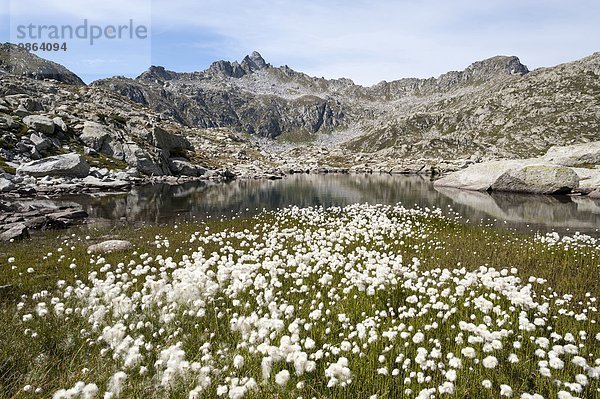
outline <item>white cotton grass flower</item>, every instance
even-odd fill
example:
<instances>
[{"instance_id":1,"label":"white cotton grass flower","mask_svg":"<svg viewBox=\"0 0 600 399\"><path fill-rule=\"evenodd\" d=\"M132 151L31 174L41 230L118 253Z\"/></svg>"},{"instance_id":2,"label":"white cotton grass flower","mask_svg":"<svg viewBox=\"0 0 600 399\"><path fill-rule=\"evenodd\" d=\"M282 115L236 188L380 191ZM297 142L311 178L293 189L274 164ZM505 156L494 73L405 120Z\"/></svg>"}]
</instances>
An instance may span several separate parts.
<instances>
[{"instance_id":1,"label":"white cotton grass flower","mask_svg":"<svg viewBox=\"0 0 600 399\"><path fill-rule=\"evenodd\" d=\"M81 399L92 399L96 398L99 392L99 389L97 385L93 383L88 383L90 384L85 385L82 390L80 396Z\"/></svg>"},{"instance_id":2,"label":"white cotton grass flower","mask_svg":"<svg viewBox=\"0 0 600 399\"><path fill-rule=\"evenodd\" d=\"M282 370L276 374L275 378L275 382L279 385L283 387L287 384L290 378L290 374L288 370Z\"/></svg>"},{"instance_id":3,"label":"white cotton grass flower","mask_svg":"<svg viewBox=\"0 0 600 399\"><path fill-rule=\"evenodd\" d=\"M575 376L575 381L581 385L585 387L588 383L589 382L587 376L586 376L582 374L579 374Z\"/></svg>"},{"instance_id":4,"label":"white cotton grass flower","mask_svg":"<svg viewBox=\"0 0 600 399\"><path fill-rule=\"evenodd\" d=\"M124 382L127 378L127 374L123 371L119 371L113 374L108 383L108 392L112 394L111 398L118 398L120 397Z\"/></svg>"},{"instance_id":5,"label":"white cotton grass flower","mask_svg":"<svg viewBox=\"0 0 600 399\"><path fill-rule=\"evenodd\" d=\"M469 358L475 358L476 354L476 350L471 347L466 347L461 349L461 354L466 357Z\"/></svg>"},{"instance_id":6,"label":"white cotton grass flower","mask_svg":"<svg viewBox=\"0 0 600 399\"><path fill-rule=\"evenodd\" d=\"M498 364L498 361L496 357L492 356L488 356L482 360L482 365L486 368L491 369L495 368Z\"/></svg>"},{"instance_id":7,"label":"white cotton grass flower","mask_svg":"<svg viewBox=\"0 0 600 399\"><path fill-rule=\"evenodd\" d=\"M351 382L352 374L348 366L348 359L344 357L340 357L336 363L331 363L325 370L325 375L329 380L327 386L330 388L337 385L344 387Z\"/></svg>"},{"instance_id":8,"label":"white cotton grass flower","mask_svg":"<svg viewBox=\"0 0 600 399\"><path fill-rule=\"evenodd\" d=\"M239 370L239 369L243 368L244 364L244 357L240 355L236 355L233 360L233 364L234 368Z\"/></svg>"},{"instance_id":9,"label":"white cotton grass flower","mask_svg":"<svg viewBox=\"0 0 600 399\"><path fill-rule=\"evenodd\" d=\"M555 369L560 370L564 368L564 362L560 359L557 357L551 357L548 363L550 367Z\"/></svg>"},{"instance_id":10,"label":"white cotton grass flower","mask_svg":"<svg viewBox=\"0 0 600 399\"><path fill-rule=\"evenodd\" d=\"M412 338L412 342L416 344L422 343L424 340L424 335L422 332L418 332L414 334Z\"/></svg>"},{"instance_id":11,"label":"white cotton grass flower","mask_svg":"<svg viewBox=\"0 0 600 399\"><path fill-rule=\"evenodd\" d=\"M504 384L501 384L500 387L500 396L509 398L513 396L513 392L512 388L508 385Z\"/></svg>"},{"instance_id":12,"label":"white cotton grass flower","mask_svg":"<svg viewBox=\"0 0 600 399\"><path fill-rule=\"evenodd\" d=\"M491 389L492 387L492 382L490 380L486 379L482 381L482 386L487 389Z\"/></svg>"}]
</instances>

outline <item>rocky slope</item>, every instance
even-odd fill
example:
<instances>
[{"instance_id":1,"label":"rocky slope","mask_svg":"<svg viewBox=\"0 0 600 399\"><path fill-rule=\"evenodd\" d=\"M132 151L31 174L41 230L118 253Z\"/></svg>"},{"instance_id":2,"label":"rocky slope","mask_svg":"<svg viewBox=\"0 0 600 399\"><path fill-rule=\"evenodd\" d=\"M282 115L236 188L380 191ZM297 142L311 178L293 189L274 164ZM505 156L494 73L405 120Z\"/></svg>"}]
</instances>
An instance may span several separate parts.
<instances>
[{"instance_id":1,"label":"rocky slope","mask_svg":"<svg viewBox=\"0 0 600 399\"><path fill-rule=\"evenodd\" d=\"M188 127L102 87L79 85L79 78L64 68L57 68L57 79L49 79L44 75L34 73L45 61L29 53L23 53L15 46L3 46L10 49L10 56L21 55L21 59L11 59L10 65L18 64L34 68L20 71L26 76L20 76L19 71L9 68L0 75L0 168L12 175L13 186L6 182L7 174L0 183L0 191L7 192L16 185L35 187L39 191L46 191L46 187L36 187L36 183L29 179L46 177L45 186L52 185L48 179L57 179L56 184L60 186L63 178L85 179L83 186L111 188L106 181L152 176L222 177L232 173L225 170L235 164L246 162L249 173L267 170L270 164L246 136L224 129L205 129ZM122 187L122 183L114 183L115 187ZM3 57L8 56L0 51Z\"/></svg>"},{"instance_id":2,"label":"rocky slope","mask_svg":"<svg viewBox=\"0 0 600 399\"><path fill-rule=\"evenodd\" d=\"M12 74L31 77L35 79L49 79L73 85L84 85L84 82L75 74L63 66L54 62L40 58L17 46L7 43L0 43L0 70Z\"/></svg>"},{"instance_id":3,"label":"rocky slope","mask_svg":"<svg viewBox=\"0 0 600 399\"><path fill-rule=\"evenodd\" d=\"M117 77L94 82L92 86L105 88L123 95L187 126L214 127L227 127L237 131L310 146L326 139L329 148L337 147L355 152L374 153L378 159L414 158L478 158L523 157L542 154L549 146L598 140L600 128L600 53L571 63L530 71L516 57L500 56L473 63L463 71L446 73L437 78L423 79L403 79L367 87L357 85L348 79L329 80L310 77L286 66L273 67L255 52L239 62L217 61L204 71L189 73L176 73L160 67L152 67L135 79Z\"/></svg>"}]
</instances>

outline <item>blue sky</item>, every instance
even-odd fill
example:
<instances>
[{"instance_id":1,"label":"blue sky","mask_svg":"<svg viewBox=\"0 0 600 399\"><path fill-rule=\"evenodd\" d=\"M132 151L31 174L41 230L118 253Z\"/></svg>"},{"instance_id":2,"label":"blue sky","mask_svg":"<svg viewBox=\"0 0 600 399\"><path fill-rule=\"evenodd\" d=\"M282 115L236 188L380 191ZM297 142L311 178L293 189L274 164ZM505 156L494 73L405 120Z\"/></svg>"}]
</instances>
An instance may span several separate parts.
<instances>
[{"instance_id":1,"label":"blue sky","mask_svg":"<svg viewBox=\"0 0 600 399\"><path fill-rule=\"evenodd\" d=\"M130 19L151 29L149 38L142 40L100 40L92 46L85 40L72 40L66 53L37 53L64 64L87 81L114 75L136 76L152 64L178 71L203 70L216 59L238 60L257 49L267 61L277 66L285 64L314 76L331 78L346 77L365 85L407 77L431 77L452 70L461 70L474 61L500 54L518 56L530 69L571 61L599 51L600 23L600 2L596 0L548 1L466 1L422 1L310 0L298 1L230 0L226 2L213 0L106 0L93 2L82 0L2 0L0 7L0 41L14 41L18 24L77 25L85 19L100 26L123 24Z\"/></svg>"}]
</instances>

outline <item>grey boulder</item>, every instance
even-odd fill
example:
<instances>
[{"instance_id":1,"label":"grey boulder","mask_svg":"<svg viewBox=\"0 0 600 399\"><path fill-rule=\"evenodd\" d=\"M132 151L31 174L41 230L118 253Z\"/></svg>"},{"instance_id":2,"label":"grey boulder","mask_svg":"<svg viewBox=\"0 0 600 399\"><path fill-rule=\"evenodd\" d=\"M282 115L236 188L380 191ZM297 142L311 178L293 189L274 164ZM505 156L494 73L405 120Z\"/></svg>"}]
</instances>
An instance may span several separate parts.
<instances>
[{"instance_id":1,"label":"grey boulder","mask_svg":"<svg viewBox=\"0 0 600 399\"><path fill-rule=\"evenodd\" d=\"M203 175L206 171L206 169L200 166L194 164L184 158L171 158L168 160L168 164L171 171L176 175L191 176L195 177Z\"/></svg>"},{"instance_id":2,"label":"grey boulder","mask_svg":"<svg viewBox=\"0 0 600 399\"><path fill-rule=\"evenodd\" d=\"M15 186L13 182L8 179L4 178L5 177L0 177L0 192L7 192L11 191L15 189Z\"/></svg>"},{"instance_id":3,"label":"grey boulder","mask_svg":"<svg viewBox=\"0 0 600 399\"><path fill-rule=\"evenodd\" d=\"M493 191L518 192L522 193L543 194L565 194L571 192L579 187L579 177L573 169L567 167L554 165L539 164L537 165L527 165L520 168L516 168L508 170L498 177L491 187Z\"/></svg>"},{"instance_id":4,"label":"grey boulder","mask_svg":"<svg viewBox=\"0 0 600 399\"><path fill-rule=\"evenodd\" d=\"M600 164L600 141L585 143L567 146L552 146L543 157L544 161L555 164L574 167L593 164Z\"/></svg>"},{"instance_id":5,"label":"grey boulder","mask_svg":"<svg viewBox=\"0 0 600 399\"><path fill-rule=\"evenodd\" d=\"M30 115L23 118L23 123L30 128L35 130L38 132L46 134L53 134L55 127L53 120L46 116L40 115Z\"/></svg>"},{"instance_id":6,"label":"grey boulder","mask_svg":"<svg viewBox=\"0 0 600 399\"><path fill-rule=\"evenodd\" d=\"M94 149L96 151L100 151L103 147L105 143L110 137L111 133L105 126L95 122L85 121L82 133L79 137L87 147Z\"/></svg>"},{"instance_id":7,"label":"grey boulder","mask_svg":"<svg viewBox=\"0 0 600 399\"><path fill-rule=\"evenodd\" d=\"M30 136L30 140L34 145L36 150L39 152L45 151L53 147L54 145L52 141L42 133L32 133Z\"/></svg>"},{"instance_id":8,"label":"grey boulder","mask_svg":"<svg viewBox=\"0 0 600 399\"><path fill-rule=\"evenodd\" d=\"M68 131L68 128L66 124L61 117L55 117L51 120L54 122L55 126L59 128L61 131L66 132Z\"/></svg>"},{"instance_id":9,"label":"grey boulder","mask_svg":"<svg viewBox=\"0 0 600 399\"><path fill-rule=\"evenodd\" d=\"M16 223L12 225L8 229L0 234L0 241L20 240L29 237L29 232L27 226L23 223Z\"/></svg>"},{"instance_id":10,"label":"grey boulder","mask_svg":"<svg viewBox=\"0 0 600 399\"><path fill-rule=\"evenodd\" d=\"M80 155L76 153L70 153L68 154L53 156L26 163L21 165L17 169L17 174L22 175L27 175L35 177L52 176L75 177L86 177L89 173L90 167L86 160Z\"/></svg>"},{"instance_id":11,"label":"grey boulder","mask_svg":"<svg viewBox=\"0 0 600 399\"><path fill-rule=\"evenodd\" d=\"M479 191L485 191L490 190L495 181L506 172L511 169L520 168L526 165L534 162L534 160L500 160L475 164L470 166L465 169L452 173L434 182L434 187L451 187Z\"/></svg>"},{"instance_id":12,"label":"grey boulder","mask_svg":"<svg viewBox=\"0 0 600 399\"><path fill-rule=\"evenodd\" d=\"M159 127L154 127L151 133L147 135L147 139L149 143L158 148L169 151L176 150L192 150L193 148L190 142L183 136L171 133Z\"/></svg>"},{"instance_id":13,"label":"grey boulder","mask_svg":"<svg viewBox=\"0 0 600 399\"><path fill-rule=\"evenodd\" d=\"M124 240L108 240L103 242L89 246L87 250L88 252L93 254L98 253L107 253L127 250L131 248L132 246L131 242Z\"/></svg>"}]
</instances>

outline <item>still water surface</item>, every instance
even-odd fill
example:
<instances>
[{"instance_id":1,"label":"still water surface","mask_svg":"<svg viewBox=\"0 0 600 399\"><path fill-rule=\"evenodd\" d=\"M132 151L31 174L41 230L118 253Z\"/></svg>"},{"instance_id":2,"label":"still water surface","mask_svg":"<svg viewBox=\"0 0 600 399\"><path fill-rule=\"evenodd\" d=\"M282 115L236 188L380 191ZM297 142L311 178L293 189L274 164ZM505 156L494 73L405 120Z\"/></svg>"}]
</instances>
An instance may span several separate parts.
<instances>
[{"instance_id":1,"label":"still water surface","mask_svg":"<svg viewBox=\"0 0 600 399\"><path fill-rule=\"evenodd\" d=\"M259 210L280 208L293 205L302 206L342 206L355 203L374 203L393 204L400 203L407 207L438 207L446 211L450 209L472 222L489 224L522 230L571 232L578 231L598 236L600 227L600 201L576 196L545 196L474 192L444 188L434 188L431 180L417 176L376 175L293 175L277 181L251 180L241 180L223 184L196 182L179 185L158 184L137 187L125 194L69 196L61 199L61 203L77 203L83 206L96 223L160 223L178 220L204 219L208 216L226 216L238 213L255 213Z\"/></svg>"}]
</instances>

